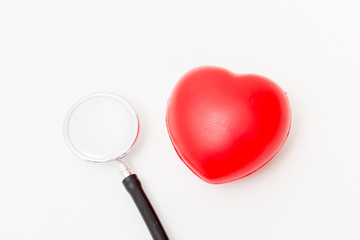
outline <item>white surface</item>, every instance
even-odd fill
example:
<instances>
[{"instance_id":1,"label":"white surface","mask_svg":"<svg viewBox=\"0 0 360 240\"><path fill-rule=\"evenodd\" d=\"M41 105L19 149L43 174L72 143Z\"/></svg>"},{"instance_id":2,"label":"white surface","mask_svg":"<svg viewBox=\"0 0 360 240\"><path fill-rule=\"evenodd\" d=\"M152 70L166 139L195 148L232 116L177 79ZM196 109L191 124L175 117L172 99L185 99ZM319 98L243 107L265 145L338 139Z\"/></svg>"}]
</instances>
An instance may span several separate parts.
<instances>
[{"instance_id":1,"label":"white surface","mask_svg":"<svg viewBox=\"0 0 360 240\"><path fill-rule=\"evenodd\" d=\"M149 234L130 198L120 183L118 169L114 166L90 165L78 160L69 150L64 141L62 129L63 120L69 108L78 98L95 91L111 91L121 95L130 101L138 112L142 128L137 142L127 161L139 176L171 239L244 239L249 240L272 239L360 239L360 159L359 155L360 127L359 102L360 62L359 1L283 1L111 1L107 0L17 1L0 2L0 160L0 239L151 239ZM258 73L269 77L278 82L289 94L293 111L293 121L291 133L283 149L267 166L245 179L228 184L216 186L203 183L180 161L172 147L165 128L166 101L174 84L184 72L199 65L217 65L238 73Z\"/></svg>"}]
</instances>

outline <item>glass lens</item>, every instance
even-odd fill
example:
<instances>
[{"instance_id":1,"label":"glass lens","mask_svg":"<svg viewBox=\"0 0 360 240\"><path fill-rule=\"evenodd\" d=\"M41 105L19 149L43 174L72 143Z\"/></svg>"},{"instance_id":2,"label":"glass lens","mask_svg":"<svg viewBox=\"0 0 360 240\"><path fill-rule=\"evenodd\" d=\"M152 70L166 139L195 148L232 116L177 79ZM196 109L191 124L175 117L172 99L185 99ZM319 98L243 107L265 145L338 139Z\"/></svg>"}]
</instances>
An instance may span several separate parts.
<instances>
[{"instance_id":1,"label":"glass lens","mask_svg":"<svg viewBox=\"0 0 360 240\"><path fill-rule=\"evenodd\" d=\"M82 99L73 106L66 117L64 128L65 138L72 151L80 158L93 162L104 162L124 157L128 153L135 142L139 131L139 121L136 113L128 102L119 96L107 93L98 93L86 97Z\"/></svg>"}]
</instances>

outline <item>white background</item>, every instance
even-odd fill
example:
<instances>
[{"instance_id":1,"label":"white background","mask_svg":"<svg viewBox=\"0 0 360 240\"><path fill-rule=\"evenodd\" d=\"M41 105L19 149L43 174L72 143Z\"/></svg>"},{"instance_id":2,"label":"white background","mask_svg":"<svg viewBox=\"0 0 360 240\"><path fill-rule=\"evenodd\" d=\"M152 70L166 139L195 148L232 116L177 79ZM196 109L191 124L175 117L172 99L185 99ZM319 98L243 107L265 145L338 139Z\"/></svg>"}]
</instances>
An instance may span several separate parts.
<instances>
[{"instance_id":1,"label":"white background","mask_svg":"<svg viewBox=\"0 0 360 240\"><path fill-rule=\"evenodd\" d=\"M111 164L103 166L89 165L77 159L68 149L64 141L62 131L63 120L69 108L78 98L95 91L109 91L117 93L128 99L138 111L142 126L139 139L127 161L139 176L171 239L242 239L249 240L272 239L360 239L360 159L359 154L360 132L360 84L360 4L358 0L328 1L305 0L301 1L241 1L167 1L63 0L59 1L39 0L30 1L2 0L0 7L0 239L150 239L150 235L129 196L122 186L117 168ZM199 65L217 65L238 73L255 73L267 76L279 83L289 94L293 112L293 121L290 136L280 153L262 169L250 176L238 181L222 185L210 185L200 180L179 160L168 138L165 123L166 102L176 81L188 70Z\"/></svg>"}]
</instances>

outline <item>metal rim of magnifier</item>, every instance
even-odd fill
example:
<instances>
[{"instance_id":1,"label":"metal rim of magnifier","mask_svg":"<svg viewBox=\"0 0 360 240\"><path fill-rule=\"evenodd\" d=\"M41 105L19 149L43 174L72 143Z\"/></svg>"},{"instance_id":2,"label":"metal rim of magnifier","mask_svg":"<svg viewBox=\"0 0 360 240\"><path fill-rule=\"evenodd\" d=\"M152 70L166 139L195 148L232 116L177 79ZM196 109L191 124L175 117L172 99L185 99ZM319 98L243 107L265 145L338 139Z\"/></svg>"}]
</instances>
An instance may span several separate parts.
<instances>
[{"instance_id":1,"label":"metal rim of magnifier","mask_svg":"<svg viewBox=\"0 0 360 240\"><path fill-rule=\"evenodd\" d=\"M64 134L65 140L68 146L73 153L78 157L83 160L87 162L98 164L102 164L121 159L125 157L129 153L133 147L138 137L139 133L140 125L138 116L136 112L129 102L120 96L112 93L104 92L99 92L97 93L93 93L86 96L77 101L70 109L65 118L64 125ZM97 158L90 157L78 149L73 143L70 136L69 129L69 123L73 114L77 109L81 105L91 99L95 98L98 97L105 97L110 98L117 101L126 107L130 114L131 113L133 119L137 121L137 132L130 147L122 154L119 156L113 156L101 159Z\"/></svg>"}]
</instances>

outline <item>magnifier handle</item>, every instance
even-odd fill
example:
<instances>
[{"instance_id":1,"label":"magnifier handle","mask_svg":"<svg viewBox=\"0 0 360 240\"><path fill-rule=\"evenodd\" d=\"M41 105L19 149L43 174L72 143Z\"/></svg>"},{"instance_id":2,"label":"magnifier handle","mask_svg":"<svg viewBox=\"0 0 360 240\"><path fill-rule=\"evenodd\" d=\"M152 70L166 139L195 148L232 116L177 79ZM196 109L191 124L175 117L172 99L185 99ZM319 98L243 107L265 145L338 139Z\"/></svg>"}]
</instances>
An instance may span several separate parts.
<instances>
[{"instance_id":1,"label":"magnifier handle","mask_svg":"<svg viewBox=\"0 0 360 240\"><path fill-rule=\"evenodd\" d=\"M161 224L159 219L156 214L152 206L143 190L140 182L136 175L137 174L132 174L124 179L122 182L124 186L131 196L137 207L150 232L153 239L156 240L167 240L169 239L165 232L165 231Z\"/></svg>"}]
</instances>

